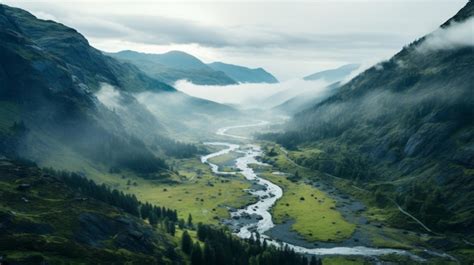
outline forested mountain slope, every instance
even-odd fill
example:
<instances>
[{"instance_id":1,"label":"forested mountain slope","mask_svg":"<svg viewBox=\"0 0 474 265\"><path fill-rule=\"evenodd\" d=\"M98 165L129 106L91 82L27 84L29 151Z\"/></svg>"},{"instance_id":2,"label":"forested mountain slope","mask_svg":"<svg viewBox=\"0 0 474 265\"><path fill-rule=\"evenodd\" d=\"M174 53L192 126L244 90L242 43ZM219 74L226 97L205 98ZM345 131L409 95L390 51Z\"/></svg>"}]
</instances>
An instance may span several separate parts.
<instances>
[{"instance_id":1,"label":"forested mountain slope","mask_svg":"<svg viewBox=\"0 0 474 265\"><path fill-rule=\"evenodd\" d=\"M73 29L52 21L40 20L24 10L0 5L0 126L0 149L2 153L11 156L23 156L34 160L43 165L82 170L92 167L102 170L117 167L125 168L144 174L154 173L166 170L167 166L159 156L170 146L176 146L175 142L166 138L168 131L178 127L182 132L188 128L182 123L187 119L194 121L204 120L234 111L230 107L185 95L166 84L149 77L132 65L120 62L103 54L89 45L86 39ZM146 92L155 97L159 112L167 119L149 111L136 97ZM151 144L157 145L162 150L152 151L147 147Z\"/></svg>"},{"instance_id":2,"label":"forested mountain slope","mask_svg":"<svg viewBox=\"0 0 474 265\"><path fill-rule=\"evenodd\" d=\"M404 208L437 231L455 231L472 233L474 224L474 101L474 48L472 44L472 29L474 14L474 3L470 0L465 7L439 29L407 46L389 60L378 64L365 71L346 84L334 95L313 107L296 115L287 126L286 133L266 135L289 148L303 148L310 147L320 149L320 154L299 159L300 164L340 177L354 180L379 193L382 197L395 199ZM468 42L460 42L452 39L453 32L460 33Z\"/></svg>"},{"instance_id":3,"label":"forested mountain slope","mask_svg":"<svg viewBox=\"0 0 474 265\"><path fill-rule=\"evenodd\" d=\"M21 264L25 265L48 264L166 264L216 265L225 264L247 265L251 264L274 265L308 265L308 259L288 249L278 249L258 241L240 239L230 234L227 230L203 224L194 225L191 221L178 220L178 213L174 210L138 201L136 197L93 182L78 174L51 170L42 170L29 161L10 160L0 157L0 220L2 227L0 234L0 263L5 264ZM190 238L189 233L195 235Z\"/></svg>"}]
</instances>

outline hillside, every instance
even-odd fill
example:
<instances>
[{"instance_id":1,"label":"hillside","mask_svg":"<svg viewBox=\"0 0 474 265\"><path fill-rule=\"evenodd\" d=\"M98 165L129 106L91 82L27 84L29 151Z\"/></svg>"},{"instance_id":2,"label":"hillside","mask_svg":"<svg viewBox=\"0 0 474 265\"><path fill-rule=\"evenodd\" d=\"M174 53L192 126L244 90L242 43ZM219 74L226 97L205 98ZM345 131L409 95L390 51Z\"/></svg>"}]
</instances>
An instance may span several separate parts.
<instances>
[{"instance_id":1,"label":"hillside","mask_svg":"<svg viewBox=\"0 0 474 265\"><path fill-rule=\"evenodd\" d=\"M463 23L471 23L474 15L474 3L470 0L465 7L439 29L405 47L388 61L382 62L365 71L340 88L336 94L307 110L297 114L287 126L286 133L267 135L267 139L273 139L291 149L318 149L317 155L302 157L296 161L304 166L335 176L352 180L359 186L365 187L378 196L380 207L394 207L390 200L394 200L405 209L437 232L466 233L462 236L472 237L474 221L474 183L473 179L474 153L474 100L472 96L474 80L474 48L470 45L450 44L448 31L455 30ZM396 213L391 220L396 226L417 226L399 222Z\"/></svg>"},{"instance_id":2,"label":"hillside","mask_svg":"<svg viewBox=\"0 0 474 265\"><path fill-rule=\"evenodd\" d=\"M130 64L120 62L103 54L89 45L86 39L75 30L53 21L40 20L24 10L0 5L0 102L0 150L3 155L28 157L42 165L81 171L103 172L116 167L131 170L141 174L157 174L167 168L162 156L172 141L166 138L176 130L182 132L190 129L186 123L204 121L233 112L232 108L212 102L191 97L177 91L168 85L148 76ZM159 104L154 114L144 105L137 100L137 96L147 93L155 98L158 104L161 100L167 104ZM150 144L157 146L158 150L150 150Z\"/></svg>"},{"instance_id":3,"label":"hillside","mask_svg":"<svg viewBox=\"0 0 474 265\"><path fill-rule=\"evenodd\" d=\"M306 91L295 96L272 108L272 110L286 114L292 116L302 111L310 108L332 95L335 94L340 86L340 82L336 82L328 86L322 91Z\"/></svg>"},{"instance_id":4,"label":"hillside","mask_svg":"<svg viewBox=\"0 0 474 265\"><path fill-rule=\"evenodd\" d=\"M306 80L321 80L332 83L335 82L341 81L348 77L353 71L357 70L360 66L361 65L356 64L347 64L334 69L325 70L320 72L315 73L304 77L303 79Z\"/></svg>"},{"instance_id":5,"label":"hillside","mask_svg":"<svg viewBox=\"0 0 474 265\"><path fill-rule=\"evenodd\" d=\"M255 261L263 265L308 265L308 259L288 249L280 249L252 240L243 240L233 236L225 229L203 224L194 225L191 221L178 220L178 214L176 210L141 202L133 195L123 193L103 185L98 185L78 174L51 170L41 170L33 162L0 158L0 220L2 227L0 234L0 263L5 264L21 264L25 265L48 264L187 264L195 265L206 264L227 264L248 265Z\"/></svg>"},{"instance_id":6,"label":"hillside","mask_svg":"<svg viewBox=\"0 0 474 265\"><path fill-rule=\"evenodd\" d=\"M278 83L278 80L272 75L266 71L262 68L251 69L246 67L218 62L212 63L207 65L217 71L223 72L230 77L240 83Z\"/></svg>"},{"instance_id":7,"label":"hillside","mask_svg":"<svg viewBox=\"0 0 474 265\"><path fill-rule=\"evenodd\" d=\"M205 64L197 58L189 54L178 51L173 51L162 54L149 54L132 51L123 51L115 53L108 53L108 55L123 61L131 63L135 65L150 76L164 82L172 85L175 82L179 80L185 79L193 83L201 85L223 85L236 84L236 81L231 78L221 71L216 71Z\"/></svg>"},{"instance_id":8,"label":"hillside","mask_svg":"<svg viewBox=\"0 0 474 265\"><path fill-rule=\"evenodd\" d=\"M2 255L1 262L7 264L120 264L126 263L137 264L178 264L183 262L181 256L174 249L178 246L172 241L172 236L159 229L155 229L150 225L121 207L96 199L81 191L80 187L69 184L64 179L67 175L62 175L51 172L44 172L30 163L2 159L0 161L0 193L2 203L0 209L0 221L2 225L2 231L0 235L0 251Z\"/></svg>"}]
</instances>

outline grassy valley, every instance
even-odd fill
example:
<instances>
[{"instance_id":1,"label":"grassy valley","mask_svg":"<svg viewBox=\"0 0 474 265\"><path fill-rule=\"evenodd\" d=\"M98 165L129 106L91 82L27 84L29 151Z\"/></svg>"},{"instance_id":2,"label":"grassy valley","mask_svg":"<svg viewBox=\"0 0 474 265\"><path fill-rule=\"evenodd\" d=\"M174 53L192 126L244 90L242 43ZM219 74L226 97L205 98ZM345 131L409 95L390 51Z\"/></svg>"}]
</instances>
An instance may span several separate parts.
<instances>
[{"instance_id":1,"label":"grassy valley","mask_svg":"<svg viewBox=\"0 0 474 265\"><path fill-rule=\"evenodd\" d=\"M474 23L474 1L470 0L460 11L436 30L405 46L390 59L376 64L348 80L361 64L346 64L377 41L362 33L368 42L357 40L356 35L308 34L304 37L286 32L287 25L274 30L263 22L283 6L276 4L267 10L269 17L259 15L257 24L247 27L242 24L255 15L250 11L234 22L231 13L205 14L200 12L222 8L199 3L188 21L185 5L162 17L152 4L138 15L133 15L139 8L116 14L94 8L94 12L76 13L82 22L63 20L79 27L97 47L115 46L111 50L130 49L127 45L147 52L179 47L203 57L203 61L185 52L174 50L159 54L132 51L106 52L93 47L87 38L75 29L50 19L42 19L25 10L0 4L0 265L92 264L229 265L473 264L474 260L474 99L474 42L462 38ZM273 70L282 70L269 63L283 60L288 73L282 74L282 82L262 68L253 69L209 60L232 60L253 64L249 54ZM284 46L301 49L314 42L330 59L307 53L304 58L288 56ZM324 71L296 80L289 78L302 69L345 63L341 67ZM358 52L351 57L335 56L343 41L353 39ZM190 81L199 97L191 96L172 87L178 79ZM235 103L244 94L250 102ZM226 23L212 26L222 15ZM222 86L222 92L209 95L217 86ZM39 17L51 17L32 8ZM119 39L106 41L109 34ZM114 13L121 4L114 2ZM444 37L451 43L441 43Z\"/></svg>"}]
</instances>

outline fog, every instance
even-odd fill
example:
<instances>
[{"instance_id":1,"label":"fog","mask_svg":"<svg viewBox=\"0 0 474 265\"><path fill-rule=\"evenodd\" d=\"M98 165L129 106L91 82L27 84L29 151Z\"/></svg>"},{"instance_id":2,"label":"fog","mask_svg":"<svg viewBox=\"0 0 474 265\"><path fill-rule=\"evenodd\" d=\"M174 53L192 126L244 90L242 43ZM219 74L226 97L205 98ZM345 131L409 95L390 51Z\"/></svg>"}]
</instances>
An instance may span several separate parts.
<instances>
[{"instance_id":1,"label":"fog","mask_svg":"<svg viewBox=\"0 0 474 265\"><path fill-rule=\"evenodd\" d=\"M106 83L102 83L100 88L98 92L95 95L99 100L104 105L111 110L121 108L120 100L121 98L120 92L117 90L112 86Z\"/></svg>"},{"instance_id":2,"label":"fog","mask_svg":"<svg viewBox=\"0 0 474 265\"><path fill-rule=\"evenodd\" d=\"M470 46L474 46L474 18L470 18L460 23L453 22L447 27L438 29L431 34L427 36L423 43L417 48L421 52L426 52L436 50L440 50L453 49L461 47Z\"/></svg>"},{"instance_id":3,"label":"fog","mask_svg":"<svg viewBox=\"0 0 474 265\"><path fill-rule=\"evenodd\" d=\"M189 95L225 104L239 105L243 108L269 108L280 104L287 100L304 93L313 92L317 95L319 93L323 93L329 84L323 81L306 81L302 79L294 79L273 84L261 83L245 83L234 85L220 86L198 85L192 83L185 80L180 80L175 83L175 88Z\"/></svg>"}]
</instances>

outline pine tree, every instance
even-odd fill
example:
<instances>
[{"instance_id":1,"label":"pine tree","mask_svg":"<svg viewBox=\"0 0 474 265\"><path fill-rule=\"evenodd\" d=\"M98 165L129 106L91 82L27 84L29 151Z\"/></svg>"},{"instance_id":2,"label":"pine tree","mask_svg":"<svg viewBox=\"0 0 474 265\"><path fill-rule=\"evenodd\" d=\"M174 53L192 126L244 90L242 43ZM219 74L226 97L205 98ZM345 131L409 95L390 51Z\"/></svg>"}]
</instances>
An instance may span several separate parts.
<instances>
[{"instance_id":1,"label":"pine tree","mask_svg":"<svg viewBox=\"0 0 474 265\"><path fill-rule=\"evenodd\" d=\"M156 226L158 222L158 220L155 214L154 213L150 213L149 218L148 217L149 221L149 222L152 226L156 227Z\"/></svg>"},{"instance_id":2,"label":"pine tree","mask_svg":"<svg viewBox=\"0 0 474 265\"><path fill-rule=\"evenodd\" d=\"M193 247L191 257L191 265L201 265L203 264L202 255L202 251L200 246L198 242L196 242Z\"/></svg>"},{"instance_id":3,"label":"pine tree","mask_svg":"<svg viewBox=\"0 0 474 265\"><path fill-rule=\"evenodd\" d=\"M203 263L207 265L214 265L215 263L215 254L214 249L210 246L210 242L206 240L203 253Z\"/></svg>"},{"instance_id":4,"label":"pine tree","mask_svg":"<svg viewBox=\"0 0 474 265\"><path fill-rule=\"evenodd\" d=\"M175 224L175 223L171 221L171 222L168 223L169 227L168 228L168 233L172 235L173 236L174 236L176 231Z\"/></svg>"},{"instance_id":5,"label":"pine tree","mask_svg":"<svg viewBox=\"0 0 474 265\"><path fill-rule=\"evenodd\" d=\"M189 255L191 252L193 248L193 242L188 232L185 230L182 235L181 242L181 248L183 252Z\"/></svg>"},{"instance_id":6,"label":"pine tree","mask_svg":"<svg viewBox=\"0 0 474 265\"><path fill-rule=\"evenodd\" d=\"M188 215L188 219L187 223L188 227L193 227L192 216L191 214Z\"/></svg>"}]
</instances>

